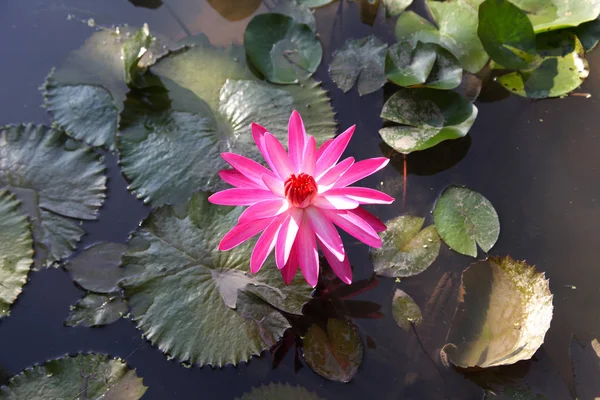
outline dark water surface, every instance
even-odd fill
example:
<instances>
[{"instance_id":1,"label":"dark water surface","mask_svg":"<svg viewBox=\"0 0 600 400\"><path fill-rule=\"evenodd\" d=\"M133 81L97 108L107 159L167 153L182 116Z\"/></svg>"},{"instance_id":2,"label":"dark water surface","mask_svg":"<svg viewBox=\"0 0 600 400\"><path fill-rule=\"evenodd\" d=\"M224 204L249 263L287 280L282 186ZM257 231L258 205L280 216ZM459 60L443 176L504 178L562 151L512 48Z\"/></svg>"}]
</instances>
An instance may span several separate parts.
<instances>
[{"instance_id":1,"label":"dark water surface","mask_svg":"<svg viewBox=\"0 0 600 400\"><path fill-rule=\"evenodd\" d=\"M572 334L582 341L600 336L600 264L598 257L600 214L598 107L600 52L590 53L590 76L579 91L592 93L592 98L572 97L537 102L513 96L494 102L476 102L480 114L468 137L408 157L408 197L404 209L401 201L373 210L384 220L406 213L426 217L431 224L431 209L438 194L449 184L466 185L486 196L494 204L501 221L501 236L490 254L525 259L547 273L554 296L554 317L544 345L533 361L500 370L503 376L525 376L539 387L562 387L562 380L572 393L573 383L569 349ZM396 284L392 279L379 279L378 287L356 298L380 303L385 319L354 319L365 344L365 356L357 376L347 385L321 379L306 366L295 374L292 353L274 370L269 353L237 367L186 369L143 340L132 322L124 319L101 329L63 327L70 308L83 294L61 268L32 273L9 318L0 321L0 384L6 383L9 377L37 362L81 351L103 352L126 359L150 387L143 399L231 399L263 383L278 381L301 385L328 399L362 399L375 395L379 399L483 399L483 390L463 373L440 366L437 355L451 322L459 276L472 260L443 248L437 261L424 273ZM50 124L38 88L52 67L61 64L69 52L78 48L95 30L80 21L92 18L97 26L149 24L152 32L178 40L187 34L181 24L192 34L205 32L214 44L240 43L248 19L229 23L202 0L166 0L167 5L155 10L136 8L125 0L3 0L0 4L0 124L30 122ZM315 11L324 48L324 60L316 76L330 92L340 131L356 122L358 130L346 154L359 159L390 154L378 135L384 90L360 98L355 90L345 95L330 81L327 71L332 52L348 38L374 34L386 42L393 42L393 23L379 14L374 27L361 23L358 4L345 1ZM103 241L123 242L150 210L128 192L113 155L106 155L109 180L108 198L97 221L83 224L87 234L78 249ZM390 308L394 286L404 290L437 318L418 327L419 342L414 333L399 329L391 317ZM396 154L390 167L366 180L365 186L377 187L401 199L402 193L402 157ZM367 279L373 274L367 248L344 236L354 268L354 280ZM441 291L440 302L432 298L436 285L445 273L452 279L448 289ZM552 389L548 398L564 399L564 392ZM423 11L419 1L414 9Z\"/></svg>"}]
</instances>

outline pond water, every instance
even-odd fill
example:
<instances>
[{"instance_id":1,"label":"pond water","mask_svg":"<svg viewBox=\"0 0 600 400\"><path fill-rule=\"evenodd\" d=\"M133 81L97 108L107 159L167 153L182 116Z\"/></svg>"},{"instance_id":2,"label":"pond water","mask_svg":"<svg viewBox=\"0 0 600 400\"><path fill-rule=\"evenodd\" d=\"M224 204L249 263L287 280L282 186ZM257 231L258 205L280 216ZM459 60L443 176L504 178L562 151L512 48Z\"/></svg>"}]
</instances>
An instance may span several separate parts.
<instances>
[{"instance_id":1,"label":"pond water","mask_svg":"<svg viewBox=\"0 0 600 400\"><path fill-rule=\"evenodd\" d=\"M465 185L483 194L493 203L500 217L501 235L490 254L526 260L547 275L554 298L554 316L544 344L533 360L497 370L507 380L524 377L535 387L549 388L548 398L565 399L561 381L572 394L574 382L569 348L574 334L582 343L600 335L600 269L598 262L600 188L598 184L600 141L597 125L600 53L589 54L590 76L578 91L590 93L592 98L576 97L536 101L511 95L495 99L491 96L476 102L480 114L468 136L407 157L408 179L406 203L402 204L403 156L395 154L389 167L366 180L365 186L378 188L398 198L394 205L377 207L377 215L384 221L405 213L428 218L426 224L432 223L431 209L440 192L449 184ZM364 359L357 374L349 384L330 382L305 367L295 371L292 351L274 369L269 352L247 363L221 368L184 368L144 340L131 321L123 319L103 328L71 328L63 325L70 308L83 294L63 268L34 272L8 317L0 322L0 384L6 384L11 376L37 362L79 352L100 352L125 359L149 388L143 399L232 399L263 383L286 382L302 386L327 399L361 399L375 395L383 399L485 399L484 390L476 383L477 375L442 366L438 354L452 320L461 273L473 260L443 247L437 261L423 273L398 283L390 278L376 278L379 285L353 298L378 304L383 318L354 318L365 347ZM177 40L203 31L218 46L242 42L244 29L251 17L235 22L225 20L205 1L169 0L155 10L139 8L124 0L19 0L0 3L0 48L3 54L0 81L0 124L50 123L38 89L52 67L59 65L95 31L87 24L100 26L149 24L153 33ZM360 98L355 90L345 94L332 83L327 70L332 52L349 39L373 34L387 42L394 42L394 23L379 13L373 26L362 22L359 3L344 1L315 10L324 57L315 77L329 91L339 131L357 123L357 132L345 155L361 159L391 154L377 133L383 122L379 116L386 94L384 89ZM86 234L77 250L102 241L124 242L151 210L128 192L114 155L107 153L105 159L109 177L107 198L97 221L83 223ZM415 331L401 331L391 317L391 300L395 286L410 294L423 310L436 314ZM374 274L367 247L343 235L352 260L355 281L367 280ZM441 289L436 287L444 275L449 281ZM418 1L412 8L423 14L424 7Z\"/></svg>"}]
</instances>

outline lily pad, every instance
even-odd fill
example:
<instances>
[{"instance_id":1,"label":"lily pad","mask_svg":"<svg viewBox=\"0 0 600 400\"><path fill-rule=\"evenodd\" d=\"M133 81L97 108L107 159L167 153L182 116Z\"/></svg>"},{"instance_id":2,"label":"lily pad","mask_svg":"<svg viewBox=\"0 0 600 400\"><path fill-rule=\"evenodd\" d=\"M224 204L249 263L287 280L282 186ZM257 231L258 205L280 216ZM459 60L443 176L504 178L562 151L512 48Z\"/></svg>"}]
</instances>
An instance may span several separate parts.
<instances>
[{"instance_id":1,"label":"lily pad","mask_svg":"<svg viewBox=\"0 0 600 400\"><path fill-rule=\"evenodd\" d=\"M4 400L25 399L40 399L42 395L44 399L79 399L83 396L88 399L119 400L136 400L141 398L147 389L143 384L142 379L136 376L135 370L130 370L125 362L119 359L111 359L108 355L98 354L81 354L74 356L67 356L38 365L26 370L11 378L8 384L0 389L0 399Z\"/></svg>"},{"instance_id":2,"label":"lily pad","mask_svg":"<svg viewBox=\"0 0 600 400\"><path fill-rule=\"evenodd\" d=\"M0 318L8 316L10 312L10 307L21 292L23 287L27 280L28 273L33 262L33 245L31 229L26 217L19 209L21 203L8 191L0 189Z\"/></svg>"},{"instance_id":3,"label":"lily pad","mask_svg":"<svg viewBox=\"0 0 600 400\"><path fill-rule=\"evenodd\" d=\"M297 0L278 0L274 7L270 8L270 12L287 15L300 23L306 24L315 32L317 32L317 28L316 19L312 10L308 6Z\"/></svg>"},{"instance_id":4,"label":"lily pad","mask_svg":"<svg viewBox=\"0 0 600 400\"><path fill-rule=\"evenodd\" d=\"M543 273L539 273L532 267L523 262L516 261L508 257L492 257L487 260L475 263L463 272L459 301L448 337L449 341L442 350L453 364L462 368L475 367L482 368L513 364L518 361L531 358L542 344L552 318L552 295L549 289L549 284Z\"/></svg>"},{"instance_id":5,"label":"lily pad","mask_svg":"<svg viewBox=\"0 0 600 400\"><path fill-rule=\"evenodd\" d=\"M595 0L515 0L512 2L527 13L537 33L577 26L583 23L596 19L600 14L600 0Z\"/></svg>"},{"instance_id":6,"label":"lily pad","mask_svg":"<svg viewBox=\"0 0 600 400\"><path fill-rule=\"evenodd\" d=\"M122 276L121 257L128 247L124 244L116 243L99 243L87 248L78 256L65 264L65 269L70 272L72 279L84 289L98 293L109 293L119 291L118 282Z\"/></svg>"},{"instance_id":7,"label":"lily pad","mask_svg":"<svg viewBox=\"0 0 600 400\"><path fill-rule=\"evenodd\" d=\"M283 399L290 400L324 400L314 393L309 391L305 388L300 386L293 386L288 384L276 383L270 383L270 384L252 388L251 391L244 394L236 400L279 400Z\"/></svg>"},{"instance_id":8,"label":"lily pad","mask_svg":"<svg viewBox=\"0 0 600 400\"><path fill-rule=\"evenodd\" d=\"M534 69L525 71L517 71L498 77L497 81L511 92L524 97L537 98L557 97L565 95L580 86L589 74L588 62L585 58L585 50L579 40L573 33L565 31L559 31L536 35L538 53L544 57L542 63Z\"/></svg>"},{"instance_id":9,"label":"lily pad","mask_svg":"<svg viewBox=\"0 0 600 400\"><path fill-rule=\"evenodd\" d=\"M571 355L573 366L573 372L575 384L575 389L578 399L595 399L600 391L600 383L598 380L598 374L600 374L600 344L597 339L594 339L584 345L580 344L574 337L571 342Z\"/></svg>"},{"instance_id":10,"label":"lily pad","mask_svg":"<svg viewBox=\"0 0 600 400\"><path fill-rule=\"evenodd\" d=\"M128 86L136 86L140 84L139 80L146 69L138 65L142 58L148 51L154 38L150 34L148 25L144 23L144 26L136 31L133 35L124 42L121 49L121 54L125 71L125 81Z\"/></svg>"},{"instance_id":11,"label":"lily pad","mask_svg":"<svg viewBox=\"0 0 600 400\"><path fill-rule=\"evenodd\" d=\"M351 323L338 319L330 318L327 322L326 331L316 324L312 324L303 340L303 352L305 360L312 370L321 376L327 379L340 382L349 382L357 372L363 357L363 346L359 335L355 328Z\"/></svg>"},{"instance_id":12,"label":"lily pad","mask_svg":"<svg viewBox=\"0 0 600 400\"><path fill-rule=\"evenodd\" d=\"M128 312L128 306L122 297L117 294L110 295L91 293L87 293L78 303L71 307L71 311L68 318L64 323L68 326L81 326L88 327L108 325L116 321Z\"/></svg>"},{"instance_id":13,"label":"lily pad","mask_svg":"<svg viewBox=\"0 0 600 400\"><path fill-rule=\"evenodd\" d=\"M400 289L396 289L392 302L392 315L397 324L405 331L409 331L412 324L417 325L421 323L422 317L420 308L409 295Z\"/></svg>"},{"instance_id":14,"label":"lily pad","mask_svg":"<svg viewBox=\"0 0 600 400\"><path fill-rule=\"evenodd\" d=\"M600 19L596 19L596 20L585 23L578 26L571 30L578 38L582 44L586 52L588 52L594 49L600 40Z\"/></svg>"},{"instance_id":15,"label":"lily pad","mask_svg":"<svg viewBox=\"0 0 600 400\"><path fill-rule=\"evenodd\" d=\"M477 244L483 251L488 252L494 245L499 237L500 227L498 216L491 202L482 195L467 188L452 185L445 188L437 200L433 211L434 223L439 235L448 246L459 253L473 257L477 257Z\"/></svg>"},{"instance_id":16,"label":"lily pad","mask_svg":"<svg viewBox=\"0 0 600 400\"><path fill-rule=\"evenodd\" d=\"M248 25L244 34L244 43L248 60L270 82L284 84L296 83L309 77L315 72L321 61L322 55L322 47L315 33L308 25L301 23L286 15L274 13L268 13L255 16Z\"/></svg>"},{"instance_id":17,"label":"lily pad","mask_svg":"<svg viewBox=\"0 0 600 400\"><path fill-rule=\"evenodd\" d=\"M234 225L241 213L241 208L220 207L208 203L206 194L200 192L193 195L189 202L175 207L163 207L153 212L130 238L128 251L123 257L124 276L120 284L124 289L133 319L146 338L166 353L192 364L219 366L245 361L275 344L290 325L280 311L300 315L303 305L310 299L311 288L297 278L287 288L273 262L269 260L257 275L248 274L250 256L254 243L247 243L226 252L218 251L218 243L225 233Z\"/></svg>"},{"instance_id":18,"label":"lily pad","mask_svg":"<svg viewBox=\"0 0 600 400\"><path fill-rule=\"evenodd\" d=\"M382 110L381 117L392 122L403 124L405 126L394 126L381 128L379 132L382 138L386 143L397 151L406 154L432 147L445 140L461 138L466 135L477 117L477 108L470 102L454 92L424 88L422 89L401 89L389 98Z\"/></svg>"},{"instance_id":19,"label":"lily pad","mask_svg":"<svg viewBox=\"0 0 600 400\"><path fill-rule=\"evenodd\" d=\"M385 68L384 64L386 56L387 44L382 42L374 36L372 35L359 39L350 39L345 42L343 46L334 52L331 64L329 70L332 80L346 93L358 82L358 91L361 96L377 91L386 83Z\"/></svg>"},{"instance_id":20,"label":"lily pad","mask_svg":"<svg viewBox=\"0 0 600 400\"><path fill-rule=\"evenodd\" d=\"M386 15L391 16L398 16L407 8L412 4L413 0L382 0L386 8Z\"/></svg>"},{"instance_id":21,"label":"lily pad","mask_svg":"<svg viewBox=\"0 0 600 400\"><path fill-rule=\"evenodd\" d=\"M462 82L462 69L454 56L442 47L435 44L410 41L405 41L391 45L386 58L386 75L389 80L401 86L408 87L414 86L427 87L446 90L456 88Z\"/></svg>"},{"instance_id":22,"label":"lily pad","mask_svg":"<svg viewBox=\"0 0 600 400\"><path fill-rule=\"evenodd\" d=\"M398 41L398 42L407 41L411 41L414 43L420 41L424 43L435 43L440 44L441 42L438 29L429 21L412 11L405 11L398 18L395 27L395 35Z\"/></svg>"},{"instance_id":23,"label":"lily pad","mask_svg":"<svg viewBox=\"0 0 600 400\"><path fill-rule=\"evenodd\" d=\"M508 69L529 69L535 62L539 62L536 49L536 40L533 27L526 13L508 0L486 0L479 7L479 18L478 35L485 49L493 60Z\"/></svg>"},{"instance_id":24,"label":"lily pad","mask_svg":"<svg viewBox=\"0 0 600 400\"><path fill-rule=\"evenodd\" d=\"M20 125L0 128L0 185L15 194L22 203L22 209L29 217L32 224L36 267L49 266L69 255L84 232L79 225L79 220L96 220L98 211L105 199L106 179L100 157L87 146L75 142L62 132L48 127L29 125Z\"/></svg>"},{"instance_id":25,"label":"lily pad","mask_svg":"<svg viewBox=\"0 0 600 400\"><path fill-rule=\"evenodd\" d=\"M391 277L409 277L422 272L430 266L438 256L440 248L440 241L437 231L433 225L421 230L424 223L424 218L405 215L386 222L387 230L380 234L383 244L381 248L371 250L375 274Z\"/></svg>"}]
</instances>

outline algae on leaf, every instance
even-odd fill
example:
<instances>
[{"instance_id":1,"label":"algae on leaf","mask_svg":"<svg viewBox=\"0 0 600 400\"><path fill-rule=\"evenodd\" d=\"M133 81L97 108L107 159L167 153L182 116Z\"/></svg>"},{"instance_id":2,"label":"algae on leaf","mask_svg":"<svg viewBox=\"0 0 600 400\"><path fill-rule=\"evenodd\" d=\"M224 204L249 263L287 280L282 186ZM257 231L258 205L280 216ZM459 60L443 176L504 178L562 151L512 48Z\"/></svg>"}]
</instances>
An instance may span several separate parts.
<instances>
[{"instance_id":1,"label":"algae on leaf","mask_svg":"<svg viewBox=\"0 0 600 400\"><path fill-rule=\"evenodd\" d=\"M494 257L473 264L463 272L459 301L448 337L449 342L442 350L453 364L462 368L475 367L482 368L513 364L518 361L531 358L542 344L552 318L552 296L547 279L533 267L524 262L516 261L508 257Z\"/></svg>"}]
</instances>

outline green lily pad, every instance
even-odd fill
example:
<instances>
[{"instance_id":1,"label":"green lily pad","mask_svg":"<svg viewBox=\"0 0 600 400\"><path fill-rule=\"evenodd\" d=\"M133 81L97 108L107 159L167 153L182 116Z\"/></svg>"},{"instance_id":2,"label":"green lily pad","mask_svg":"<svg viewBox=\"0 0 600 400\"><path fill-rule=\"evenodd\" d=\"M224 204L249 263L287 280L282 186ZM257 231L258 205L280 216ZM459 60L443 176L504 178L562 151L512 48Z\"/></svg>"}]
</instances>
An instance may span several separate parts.
<instances>
[{"instance_id":1,"label":"green lily pad","mask_svg":"<svg viewBox=\"0 0 600 400\"><path fill-rule=\"evenodd\" d=\"M544 57L542 63L534 69L525 71L517 71L498 77L497 81L511 92L524 97L537 98L557 97L565 95L579 87L588 76L589 72L588 62L585 58L585 50L579 40L573 33L566 31L558 31L536 35L538 53Z\"/></svg>"},{"instance_id":2,"label":"green lily pad","mask_svg":"<svg viewBox=\"0 0 600 400\"><path fill-rule=\"evenodd\" d=\"M578 342L574 337L571 342L570 350L572 361L575 386L575 391L578 399L595 399L600 391L600 383L597 378L600 373L600 344L597 339L593 339L584 345Z\"/></svg>"},{"instance_id":3,"label":"green lily pad","mask_svg":"<svg viewBox=\"0 0 600 400\"><path fill-rule=\"evenodd\" d=\"M456 88L462 82L462 69L454 56L443 48L435 44L409 41L394 44L390 47L386 59L386 78L400 86L409 87L414 86L435 88L445 90Z\"/></svg>"},{"instance_id":4,"label":"green lily pad","mask_svg":"<svg viewBox=\"0 0 600 400\"><path fill-rule=\"evenodd\" d=\"M314 73L321 62L322 52L322 47L315 33L308 25L301 23L286 15L274 13L268 13L255 16L248 25L244 34L244 42L247 58L267 80L274 83L287 84L303 81Z\"/></svg>"},{"instance_id":5,"label":"green lily pad","mask_svg":"<svg viewBox=\"0 0 600 400\"><path fill-rule=\"evenodd\" d=\"M329 70L332 80L346 93L357 83L359 95L365 95L377 91L386 83L385 68L384 64L386 56L387 44L382 42L374 36L372 35L359 39L348 39L343 46L334 52Z\"/></svg>"},{"instance_id":6,"label":"green lily pad","mask_svg":"<svg viewBox=\"0 0 600 400\"><path fill-rule=\"evenodd\" d=\"M49 266L69 255L84 232L80 226L79 220L96 220L98 211L105 199L106 183L104 168L99 156L87 146L75 142L60 131L42 126L20 125L0 128L0 185L15 194L22 203L21 209L30 217L33 233L36 267Z\"/></svg>"},{"instance_id":7,"label":"green lily pad","mask_svg":"<svg viewBox=\"0 0 600 400\"><path fill-rule=\"evenodd\" d=\"M543 32L571 27L575 27L583 23L596 19L600 14L600 1L596 0L587 0L583 1L579 0L514 0L513 3L527 13L534 27L536 33Z\"/></svg>"},{"instance_id":8,"label":"green lily pad","mask_svg":"<svg viewBox=\"0 0 600 400\"><path fill-rule=\"evenodd\" d=\"M448 246L459 253L473 257L477 257L477 244L483 251L488 252L494 245L499 237L500 227L498 216L491 202L482 195L467 188L453 185L446 187L436 202L433 213L435 227L443 240Z\"/></svg>"},{"instance_id":9,"label":"green lily pad","mask_svg":"<svg viewBox=\"0 0 600 400\"><path fill-rule=\"evenodd\" d=\"M19 209L21 203L8 191L0 189L0 318L8 316L10 312L10 307L21 292L23 286L26 282L29 271L33 261L33 245L31 229L26 217Z\"/></svg>"},{"instance_id":10,"label":"green lily pad","mask_svg":"<svg viewBox=\"0 0 600 400\"><path fill-rule=\"evenodd\" d=\"M407 8L412 4L413 0L383 0L386 10L386 15L391 16L397 16L401 14Z\"/></svg>"},{"instance_id":11,"label":"green lily pad","mask_svg":"<svg viewBox=\"0 0 600 400\"><path fill-rule=\"evenodd\" d=\"M410 330L412 324L417 325L421 323L422 317L420 308L409 295L400 289L396 289L392 302L392 314L395 321L403 330L408 331Z\"/></svg>"},{"instance_id":12,"label":"green lily pad","mask_svg":"<svg viewBox=\"0 0 600 400\"><path fill-rule=\"evenodd\" d=\"M138 67L138 64L151 46L153 38L150 34L148 25L144 24L142 28L138 29L134 34L123 43L121 51L125 72L125 81L128 86L136 86L140 83L139 80L146 69Z\"/></svg>"},{"instance_id":13,"label":"green lily pad","mask_svg":"<svg viewBox=\"0 0 600 400\"><path fill-rule=\"evenodd\" d=\"M508 69L529 69L534 63L539 62L536 47L536 40L533 27L526 13L507 0L486 0L479 7L479 18L478 35L485 49L493 60Z\"/></svg>"},{"instance_id":14,"label":"green lily pad","mask_svg":"<svg viewBox=\"0 0 600 400\"><path fill-rule=\"evenodd\" d=\"M206 194L200 192L193 195L189 202L175 207L163 207L153 212L133 234L129 242L129 249L123 257L124 276L120 284L124 289L133 319L146 338L164 352L192 364L220 366L246 361L276 343L290 325L280 311L300 315L303 306L310 298L311 288L296 278L290 286L286 287L273 261L268 261L257 275L248 274L250 255L254 247L251 241L226 252L218 251L218 243L224 235L237 221L243 209L216 206L208 203Z\"/></svg>"},{"instance_id":15,"label":"green lily pad","mask_svg":"<svg viewBox=\"0 0 600 400\"><path fill-rule=\"evenodd\" d=\"M288 384L276 383L270 383L270 384L252 388L251 391L244 394L236 400L279 400L283 399L290 400L324 400L314 393L309 391L305 388L300 386L293 386Z\"/></svg>"},{"instance_id":16,"label":"green lily pad","mask_svg":"<svg viewBox=\"0 0 600 400\"><path fill-rule=\"evenodd\" d=\"M317 32L317 28L316 19L312 10L305 4L296 0L279 0L274 7L270 8L270 12L273 13L283 14L288 16L300 23L308 25L314 32Z\"/></svg>"},{"instance_id":17,"label":"green lily pad","mask_svg":"<svg viewBox=\"0 0 600 400\"><path fill-rule=\"evenodd\" d=\"M385 223L388 229L380 234L383 244L381 249L371 249L375 274L391 277L408 277L421 273L433 263L439 254L440 246L440 241L437 231L433 225L421 230L425 218L403 215Z\"/></svg>"},{"instance_id":18,"label":"green lily pad","mask_svg":"<svg viewBox=\"0 0 600 400\"><path fill-rule=\"evenodd\" d=\"M363 357L363 346L359 335L355 328L351 323L338 319L330 318L327 322L326 331L316 324L311 325L303 340L303 352L305 360L312 370L321 376L332 381L345 382L349 382L357 372Z\"/></svg>"},{"instance_id":19,"label":"green lily pad","mask_svg":"<svg viewBox=\"0 0 600 400\"><path fill-rule=\"evenodd\" d=\"M508 257L492 257L487 260L475 263L463 272L459 302L448 337L449 341L442 350L454 365L465 368L472 367L484 368L512 364L518 361L531 358L542 344L552 318L552 295L549 289L549 284L543 273L539 273L532 267L523 262L516 261Z\"/></svg>"},{"instance_id":20,"label":"green lily pad","mask_svg":"<svg viewBox=\"0 0 600 400\"><path fill-rule=\"evenodd\" d=\"M382 138L386 143L397 151L405 154L430 148L445 140L456 139L466 135L477 117L477 108L457 93L427 88L421 89L401 89L389 98L383 107L381 117L392 122L403 124L403 126L383 127L379 132Z\"/></svg>"},{"instance_id":21,"label":"green lily pad","mask_svg":"<svg viewBox=\"0 0 600 400\"><path fill-rule=\"evenodd\" d=\"M0 388L0 400L26 399L31 400L42 399L81 399L126 400L136 400L141 398L147 389L143 384L142 379L136 376L135 370L130 370L125 362L119 359L111 359L108 355L98 354L81 354L74 356L66 356L60 359L52 360L25 370L10 379L9 384Z\"/></svg>"},{"instance_id":22,"label":"green lily pad","mask_svg":"<svg viewBox=\"0 0 600 400\"><path fill-rule=\"evenodd\" d=\"M398 42L411 41L415 43L419 41L426 43L432 43L441 44L441 39L437 28L430 22L424 18L412 11L405 11L398 18L395 27L395 35L398 41Z\"/></svg>"},{"instance_id":23,"label":"green lily pad","mask_svg":"<svg viewBox=\"0 0 600 400\"><path fill-rule=\"evenodd\" d=\"M127 304L121 296L117 294L108 295L104 294L88 293L77 303L72 307L68 319L64 322L68 326L81 326L88 327L108 325L116 321L128 312L128 308Z\"/></svg>"},{"instance_id":24,"label":"green lily pad","mask_svg":"<svg viewBox=\"0 0 600 400\"><path fill-rule=\"evenodd\" d=\"M121 257L128 247L124 244L116 243L99 243L87 248L78 256L65 264L65 269L70 272L72 279L84 289L98 293L109 293L119 291L118 282L122 276Z\"/></svg>"}]
</instances>

